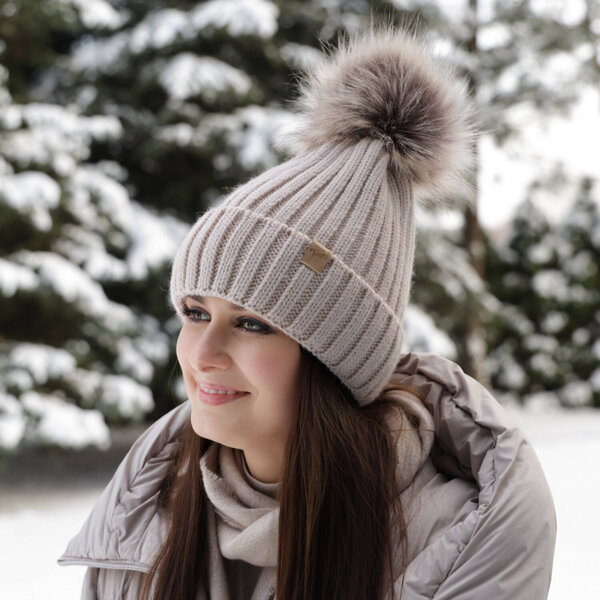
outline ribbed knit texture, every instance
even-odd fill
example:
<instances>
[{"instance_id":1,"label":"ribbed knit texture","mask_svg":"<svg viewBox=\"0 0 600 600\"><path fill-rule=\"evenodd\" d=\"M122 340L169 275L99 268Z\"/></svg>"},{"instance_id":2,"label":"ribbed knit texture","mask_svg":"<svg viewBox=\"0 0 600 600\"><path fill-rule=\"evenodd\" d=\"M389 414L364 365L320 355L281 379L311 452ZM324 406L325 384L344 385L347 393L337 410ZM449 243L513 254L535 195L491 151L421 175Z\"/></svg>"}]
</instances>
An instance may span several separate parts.
<instances>
[{"instance_id":1,"label":"ribbed knit texture","mask_svg":"<svg viewBox=\"0 0 600 600\"><path fill-rule=\"evenodd\" d=\"M364 139L344 148L331 144L302 154L267 171L234 190L228 197L202 215L184 238L173 263L170 293L172 305L183 320L182 306L186 295L193 294L218 297L243 306L275 325L321 360L349 389L362 406L378 396L391 375L400 356L403 336L402 320L410 292L415 243L414 208L410 184L400 189L397 180L389 176L388 157L382 142L374 139ZM300 261L314 239L333 253L320 274Z\"/></svg>"}]
</instances>

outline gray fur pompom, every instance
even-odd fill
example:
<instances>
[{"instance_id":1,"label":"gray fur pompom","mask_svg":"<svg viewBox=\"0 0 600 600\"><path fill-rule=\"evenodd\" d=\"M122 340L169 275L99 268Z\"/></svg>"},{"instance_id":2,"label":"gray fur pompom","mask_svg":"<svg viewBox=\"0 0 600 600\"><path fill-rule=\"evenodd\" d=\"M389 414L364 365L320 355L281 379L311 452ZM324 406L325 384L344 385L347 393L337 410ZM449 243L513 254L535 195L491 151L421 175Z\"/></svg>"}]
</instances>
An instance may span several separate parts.
<instances>
[{"instance_id":1,"label":"gray fur pompom","mask_svg":"<svg viewBox=\"0 0 600 600\"><path fill-rule=\"evenodd\" d=\"M473 149L477 127L475 106L469 95L467 81L456 76L453 67L438 60L428 50L425 40L406 29L396 29L389 25L356 33L341 41L336 50L322 55L300 84L300 95L294 104L298 117L294 131L288 132L293 152L298 153L330 142L355 143L359 138L369 137L381 139L389 151L391 172L412 182L415 197L424 204L433 207L445 203L448 195L465 183L464 176L473 166Z\"/></svg>"}]
</instances>

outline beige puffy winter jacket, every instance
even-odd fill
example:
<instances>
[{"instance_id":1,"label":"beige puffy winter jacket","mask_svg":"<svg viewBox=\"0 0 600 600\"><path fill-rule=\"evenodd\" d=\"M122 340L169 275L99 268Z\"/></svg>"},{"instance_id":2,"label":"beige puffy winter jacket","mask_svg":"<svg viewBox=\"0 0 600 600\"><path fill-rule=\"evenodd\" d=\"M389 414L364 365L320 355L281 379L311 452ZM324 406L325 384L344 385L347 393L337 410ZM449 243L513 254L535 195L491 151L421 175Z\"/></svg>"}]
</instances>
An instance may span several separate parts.
<instances>
[{"instance_id":1,"label":"beige puffy winter jacket","mask_svg":"<svg viewBox=\"0 0 600 600\"><path fill-rule=\"evenodd\" d=\"M539 462L530 444L507 413L479 382L464 373L456 363L431 353L408 353L403 355L396 369L404 384L420 389L434 421L435 441L429 457L420 470L414 484L420 502L408 525L410 563L404 574L402 600L542 600L548 597L556 535L556 515L549 487ZM178 433L189 417L189 408L186 403L159 419L136 441L102 494L79 533L71 540L58 564L87 565L81 600L132 600L138 597L143 572L147 572L166 530L155 505L156 491L168 467L177 443Z\"/></svg>"}]
</instances>

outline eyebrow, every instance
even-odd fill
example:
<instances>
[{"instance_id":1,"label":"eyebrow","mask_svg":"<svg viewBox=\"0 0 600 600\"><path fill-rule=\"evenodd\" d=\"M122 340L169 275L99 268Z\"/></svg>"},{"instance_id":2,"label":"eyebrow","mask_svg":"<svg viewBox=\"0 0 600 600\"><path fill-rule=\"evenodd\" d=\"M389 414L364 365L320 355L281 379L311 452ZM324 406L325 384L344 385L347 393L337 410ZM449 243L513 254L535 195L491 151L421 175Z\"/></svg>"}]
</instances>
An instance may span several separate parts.
<instances>
[{"instance_id":1,"label":"eyebrow","mask_svg":"<svg viewBox=\"0 0 600 600\"><path fill-rule=\"evenodd\" d=\"M187 297L192 299L200 303L202 303L206 304L206 300L204 296L198 295L188 295ZM248 309L233 303L229 303L229 305L233 311L244 311Z\"/></svg>"}]
</instances>

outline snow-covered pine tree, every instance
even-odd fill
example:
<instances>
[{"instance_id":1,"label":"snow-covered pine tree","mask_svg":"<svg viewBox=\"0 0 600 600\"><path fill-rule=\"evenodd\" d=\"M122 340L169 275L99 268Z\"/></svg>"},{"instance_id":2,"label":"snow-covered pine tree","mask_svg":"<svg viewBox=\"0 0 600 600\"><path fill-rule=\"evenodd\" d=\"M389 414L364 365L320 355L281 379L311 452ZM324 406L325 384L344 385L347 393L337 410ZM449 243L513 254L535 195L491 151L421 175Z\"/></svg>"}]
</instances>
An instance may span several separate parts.
<instances>
[{"instance_id":1,"label":"snow-covered pine tree","mask_svg":"<svg viewBox=\"0 0 600 600\"><path fill-rule=\"evenodd\" d=\"M568 302L564 309L569 318L561 332L561 345L565 348L568 370L567 383L557 392L562 403L569 406L589 405L600 406L600 215L598 191L598 183L588 178L583 178L575 200L567 215L557 226L557 236L561 241L561 271L569 291Z\"/></svg>"},{"instance_id":2,"label":"snow-covered pine tree","mask_svg":"<svg viewBox=\"0 0 600 600\"><path fill-rule=\"evenodd\" d=\"M504 304L500 312L489 322L487 327L490 349L488 360L493 372L492 383L496 389L509 391L517 396L548 389L554 389L563 383L565 374L560 370L558 357L559 345L554 335L545 333L542 328L542 318L556 310L556 303L544 292L549 273L558 273L559 258L556 248L556 238L546 217L529 198L520 204L513 217L511 233L504 246L490 250L487 268L489 289Z\"/></svg>"},{"instance_id":3,"label":"snow-covered pine tree","mask_svg":"<svg viewBox=\"0 0 600 600\"><path fill-rule=\"evenodd\" d=\"M40 86L61 103L76 97L85 99L88 114L110 114L119 117L125 132L118 143L95 147L95 156L116 161L127 170L129 184L142 203L191 222L227 189L265 168L277 164L282 155L273 150L273 136L289 117L281 102L291 94L290 80L293 69L314 57L314 49L295 41L302 36L293 13L284 18L279 5L268 0L211 0L207 2L139 2L125 0L120 3L127 20L114 31L97 31L78 40L69 56ZM309 24L312 33L320 24L316 21ZM280 21L288 27L280 33Z\"/></svg>"},{"instance_id":4,"label":"snow-covered pine tree","mask_svg":"<svg viewBox=\"0 0 600 600\"><path fill-rule=\"evenodd\" d=\"M593 198L591 181L584 180L578 197L563 221L554 227L529 198L523 202L515 214L511 234L505 244L488 248L488 261L486 267L491 292L502 302L501 310L489 320L486 327L491 350L488 357L494 388L507 392L519 400L529 400L539 393L550 392L563 404L569 406L598 404L598 388L600 384L600 349L594 343L598 336L600 309L600 285L598 268L600 219L597 203Z\"/></svg>"},{"instance_id":5,"label":"snow-covered pine tree","mask_svg":"<svg viewBox=\"0 0 600 600\"><path fill-rule=\"evenodd\" d=\"M100 0L90 4L61 2L22 2L3 19L3 59L12 69L0 68L0 451L17 451L29 445L54 445L78 449L90 445L106 447L110 442L105 420L118 423L141 419L155 407L151 386L157 370L165 371L171 343L159 320L125 294L125 290L143 286L151 271L161 268L171 255L186 227L175 219L156 216L135 202L126 188L126 171L115 162L90 160L93 144L118 143L124 133L120 122L114 115L84 115L76 102L65 105L28 101L28 85L46 65L42 60L45 52L20 53L20 42L38 36L48 44L47 53L61 55L62 42L88 18L91 5L114 16L109 5ZM40 7L54 18L40 22ZM11 93L13 75L15 92L22 101L16 101ZM75 15L79 20L71 27Z\"/></svg>"},{"instance_id":6,"label":"snow-covered pine tree","mask_svg":"<svg viewBox=\"0 0 600 600\"><path fill-rule=\"evenodd\" d=\"M415 350L437 352L454 360L465 354L465 345L468 341L466 324L470 313L474 311L489 318L501 309L500 303L490 292L485 283L470 263L468 255L461 243L459 231L444 231L421 222L419 226L415 254L414 283L411 295L411 303L428 315L442 332L428 331L430 342L427 346L412 345ZM406 325L408 329L415 327L408 321ZM475 339L469 343L478 343Z\"/></svg>"}]
</instances>

